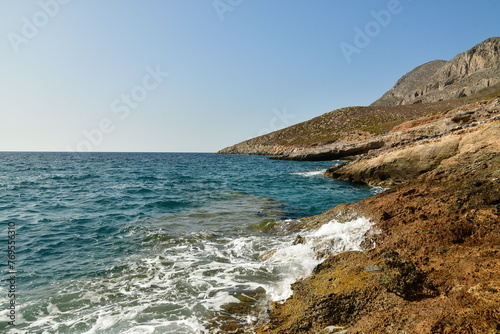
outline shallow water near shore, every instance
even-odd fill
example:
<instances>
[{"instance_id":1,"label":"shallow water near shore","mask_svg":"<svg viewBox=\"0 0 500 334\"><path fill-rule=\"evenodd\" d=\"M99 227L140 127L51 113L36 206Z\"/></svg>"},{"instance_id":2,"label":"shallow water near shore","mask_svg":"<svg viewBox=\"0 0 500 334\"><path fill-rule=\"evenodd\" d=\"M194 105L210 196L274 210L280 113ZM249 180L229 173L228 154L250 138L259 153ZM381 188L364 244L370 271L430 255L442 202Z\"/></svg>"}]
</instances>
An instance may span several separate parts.
<instances>
[{"instance_id":1,"label":"shallow water near shore","mask_svg":"<svg viewBox=\"0 0 500 334\"><path fill-rule=\"evenodd\" d=\"M7 325L8 290L6 261L2 261L2 284L0 290L0 330L9 333L209 333L210 317L224 305L240 301L235 297L246 291L263 291L267 300L278 300L290 295L289 284L309 272L316 263L309 244L289 248L296 235L278 236L265 233L266 227L278 221L317 214L339 204L360 200L381 190L325 178L321 173L335 162L304 162L276 161L257 156L228 156L211 154L123 153L0 153L0 208L3 230L0 234L0 243L7 245L7 222L16 223L16 302L16 327ZM346 230L333 224L309 236L320 245L321 241L344 236L352 249L357 243L348 236L363 232L370 222L358 221ZM278 251L270 258L263 261L261 254L273 249ZM289 254L301 254L295 259Z\"/></svg>"}]
</instances>

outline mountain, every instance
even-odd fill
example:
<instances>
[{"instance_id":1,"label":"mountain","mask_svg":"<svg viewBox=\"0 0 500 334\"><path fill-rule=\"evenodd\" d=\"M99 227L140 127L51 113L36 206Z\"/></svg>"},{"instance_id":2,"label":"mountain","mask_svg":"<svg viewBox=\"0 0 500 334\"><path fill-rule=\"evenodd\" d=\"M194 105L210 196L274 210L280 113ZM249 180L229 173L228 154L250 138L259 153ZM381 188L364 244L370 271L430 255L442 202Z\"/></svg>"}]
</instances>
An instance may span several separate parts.
<instances>
[{"instance_id":1,"label":"mountain","mask_svg":"<svg viewBox=\"0 0 500 334\"><path fill-rule=\"evenodd\" d=\"M371 105L375 106L402 105L409 104L433 102L468 96L482 89L495 85L500 82L500 37L490 38L467 51L458 55L449 61L435 60L420 66L405 75L397 82L393 88Z\"/></svg>"}]
</instances>

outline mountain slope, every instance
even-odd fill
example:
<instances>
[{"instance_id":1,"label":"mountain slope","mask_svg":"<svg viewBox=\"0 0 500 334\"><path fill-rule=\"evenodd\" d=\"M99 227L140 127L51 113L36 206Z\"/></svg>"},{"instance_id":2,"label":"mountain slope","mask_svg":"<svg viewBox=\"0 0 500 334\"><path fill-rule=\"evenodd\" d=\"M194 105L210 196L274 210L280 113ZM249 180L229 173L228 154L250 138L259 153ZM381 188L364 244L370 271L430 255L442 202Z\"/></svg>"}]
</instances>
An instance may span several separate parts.
<instances>
[{"instance_id":1,"label":"mountain slope","mask_svg":"<svg viewBox=\"0 0 500 334\"><path fill-rule=\"evenodd\" d=\"M468 97L431 103L391 106L350 107L333 111L304 122L228 147L218 152L220 154L235 154L274 155L285 159L289 157L295 160L330 160L343 158L349 156L365 153L366 149L351 151L349 145L355 145L374 139L381 134L389 132L395 127L403 123L426 116L441 114L463 105L474 102L500 96L500 84L481 91ZM309 154L311 150L321 152L315 159ZM338 153L332 154L324 154L324 149ZM303 152L308 157L300 156ZM375 147L367 147L368 151ZM341 148L346 147L346 152Z\"/></svg>"},{"instance_id":2,"label":"mountain slope","mask_svg":"<svg viewBox=\"0 0 500 334\"><path fill-rule=\"evenodd\" d=\"M452 109L477 101L489 99L500 95L500 38L496 37L487 40L468 51L458 55L450 61L437 60L421 65L401 78L391 90L369 107L351 107L335 110L307 121L225 148L217 153L222 154L242 154L273 155L283 159L300 160L333 160L359 155L380 147L383 143L377 142L377 136L387 133L400 124L426 116L442 114Z\"/></svg>"},{"instance_id":3,"label":"mountain slope","mask_svg":"<svg viewBox=\"0 0 500 334\"><path fill-rule=\"evenodd\" d=\"M433 102L467 96L487 87L500 83L500 37L490 38L467 51L458 55L448 62L442 61L433 61L418 67L401 78L393 88L372 104L375 106L398 105L427 102Z\"/></svg>"}]
</instances>

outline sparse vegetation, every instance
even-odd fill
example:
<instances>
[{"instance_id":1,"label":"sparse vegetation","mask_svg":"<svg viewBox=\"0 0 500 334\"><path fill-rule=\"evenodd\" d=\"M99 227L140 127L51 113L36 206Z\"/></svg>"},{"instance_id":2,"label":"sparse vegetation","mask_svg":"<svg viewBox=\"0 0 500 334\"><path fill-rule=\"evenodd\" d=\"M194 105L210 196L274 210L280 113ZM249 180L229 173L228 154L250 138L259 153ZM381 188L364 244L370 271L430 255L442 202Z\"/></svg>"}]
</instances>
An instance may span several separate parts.
<instances>
[{"instance_id":1,"label":"sparse vegetation","mask_svg":"<svg viewBox=\"0 0 500 334\"><path fill-rule=\"evenodd\" d=\"M310 147L322 145L338 141L354 141L389 132L393 128L405 122L426 116L442 114L463 105L500 96L500 84L489 88L467 97L444 101L396 106L390 106L348 107L332 111L312 119L266 135L254 138L232 147L235 151L229 153L238 153L239 147L268 146L301 147Z\"/></svg>"}]
</instances>

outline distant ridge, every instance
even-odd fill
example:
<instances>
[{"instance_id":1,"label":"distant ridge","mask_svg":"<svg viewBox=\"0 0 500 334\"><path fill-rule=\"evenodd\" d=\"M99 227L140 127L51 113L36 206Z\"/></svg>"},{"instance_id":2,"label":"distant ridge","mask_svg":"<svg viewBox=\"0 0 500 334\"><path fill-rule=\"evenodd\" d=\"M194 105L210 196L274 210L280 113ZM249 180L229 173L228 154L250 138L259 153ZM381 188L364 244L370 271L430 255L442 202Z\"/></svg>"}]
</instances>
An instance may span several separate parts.
<instances>
[{"instance_id":1,"label":"distant ridge","mask_svg":"<svg viewBox=\"0 0 500 334\"><path fill-rule=\"evenodd\" d=\"M371 105L375 106L384 106L434 102L468 96L482 89L495 85L500 82L500 37L494 37L488 39L469 50L456 56L451 61L436 60L417 67L398 80L394 87Z\"/></svg>"},{"instance_id":2,"label":"distant ridge","mask_svg":"<svg viewBox=\"0 0 500 334\"><path fill-rule=\"evenodd\" d=\"M399 79L393 88L369 107L351 107L335 110L309 120L220 150L218 154L235 154L272 155L279 159L300 160L329 160L349 158L380 148L383 144L377 137L392 130L400 124L426 116L443 114L455 108L477 101L486 100L500 96L500 37L493 37L448 61L435 60L419 66Z\"/></svg>"}]
</instances>

